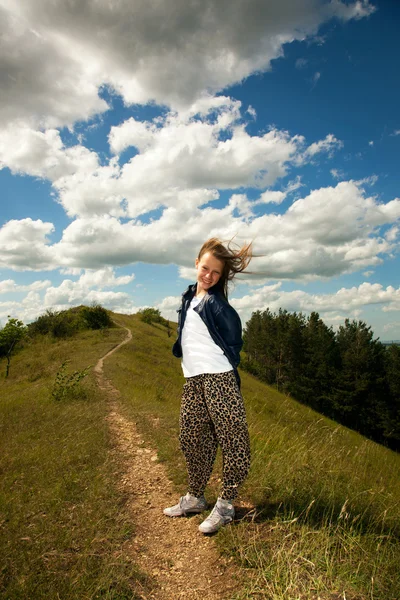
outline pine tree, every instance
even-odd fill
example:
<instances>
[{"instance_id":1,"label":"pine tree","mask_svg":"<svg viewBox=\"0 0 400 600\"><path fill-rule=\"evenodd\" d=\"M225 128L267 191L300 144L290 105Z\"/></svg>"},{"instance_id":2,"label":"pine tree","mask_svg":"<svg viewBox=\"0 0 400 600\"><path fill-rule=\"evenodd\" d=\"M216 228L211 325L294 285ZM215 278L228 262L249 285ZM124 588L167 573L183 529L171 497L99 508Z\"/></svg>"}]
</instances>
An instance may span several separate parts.
<instances>
[{"instance_id":1,"label":"pine tree","mask_svg":"<svg viewBox=\"0 0 400 600\"><path fill-rule=\"evenodd\" d=\"M296 398L315 409L331 417L333 416L332 401L332 389L338 363L338 350L333 329L327 327L316 312L312 312L308 318L303 331L304 345L304 357L302 371L297 382L297 389L293 392Z\"/></svg>"},{"instance_id":2,"label":"pine tree","mask_svg":"<svg viewBox=\"0 0 400 600\"><path fill-rule=\"evenodd\" d=\"M384 383L383 346L378 340L374 340L372 330L365 322L346 319L344 326L340 326L336 336L340 357L340 364L337 374L333 399L335 414L343 423L367 435L377 434L382 431L384 417L385 403L384 398L385 392L381 389Z\"/></svg>"},{"instance_id":3,"label":"pine tree","mask_svg":"<svg viewBox=\"0 0 400 600\"><path fill-rule=\"evenodd\" d=\"M393 344L385 348L385 376L388 388L388 397L386 418L384 424L384 438L386 443L393 449L400 450L400 346Z\"/></svg>"}]
</instances>

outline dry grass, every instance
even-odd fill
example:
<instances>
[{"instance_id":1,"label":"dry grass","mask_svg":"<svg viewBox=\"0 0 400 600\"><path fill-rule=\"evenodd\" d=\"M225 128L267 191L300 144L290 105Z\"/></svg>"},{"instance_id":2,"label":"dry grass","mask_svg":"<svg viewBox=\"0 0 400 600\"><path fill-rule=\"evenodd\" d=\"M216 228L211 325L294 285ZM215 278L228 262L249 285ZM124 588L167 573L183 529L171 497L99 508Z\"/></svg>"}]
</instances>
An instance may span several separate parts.
<instances>
[{"instance_id":1,"label":"dry grass","mask_svg":"<svg viewBox=\"0 0 400 600\"><path fill-rule=\"evenodd\" d=\"M244 372L242 378L252 443L252 469L241 496L245 503L254 507L247 517L243 508L238 515L244 519L217 534L221 552L231 554L249 573L248 589L237 592L236 599L291 600L363 600L395 600L400 598L400 456L325 418L279 393ZM106 371L121 391L126 413L136 420L149 440L158 447L160 457L166 464L179 492L185 491L185 467L178 445L178 419L181 388L183 381L179 361L171 355L171 341L163 327L155 327L142 323L135 317L119 316L119 320L133 329L134 342L112 358L106 365ZM210 485L208 498L211 502L217 494L218 469Z\"/></svg>"}]
</instances>

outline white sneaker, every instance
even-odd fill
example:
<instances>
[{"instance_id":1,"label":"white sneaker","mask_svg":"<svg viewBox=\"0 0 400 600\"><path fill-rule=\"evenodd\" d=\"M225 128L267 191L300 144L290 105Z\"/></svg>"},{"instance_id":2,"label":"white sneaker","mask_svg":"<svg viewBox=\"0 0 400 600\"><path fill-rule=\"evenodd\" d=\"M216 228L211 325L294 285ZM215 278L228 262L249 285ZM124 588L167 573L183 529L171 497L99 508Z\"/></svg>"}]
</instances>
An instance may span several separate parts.
<instances>
[{"instance_id":1,"label":"white sneaker","mask_svg":"<svg viewBox=\"0 0 400 600\"><path fill-rule=\"evenodd\" d=\"M204 496L198 498L188 493L186 495L181 497L178 504L174 506L166 508L163 511L164 514L170 517L174 517L185 516L191 514L200 513L207 509L207 503Z\"/></svg>"},{"instance_id":2,"label":"white sneaker","mask_svg":"<svg viewBox=\"0 0 400 600\"><path fill-rule=\"evenodd\" d=\"M221 527L226 525L233 521L235 514L235 510L231 502L229 501L218 498L217 502L214 507L209 516L201 523L199 527L199 531L205 534L210 534L218 531Z\"/></svg>"}]
</instances>

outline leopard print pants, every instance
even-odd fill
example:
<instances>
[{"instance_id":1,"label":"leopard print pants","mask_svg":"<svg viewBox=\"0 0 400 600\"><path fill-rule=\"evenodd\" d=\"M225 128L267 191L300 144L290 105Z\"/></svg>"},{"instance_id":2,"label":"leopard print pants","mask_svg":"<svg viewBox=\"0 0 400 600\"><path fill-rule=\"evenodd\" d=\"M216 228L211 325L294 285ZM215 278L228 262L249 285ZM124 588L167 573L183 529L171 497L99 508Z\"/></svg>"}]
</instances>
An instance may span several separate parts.
<instances>
[{"instance_id":1,"label":"leopard print pants","mask_svg":"<svg viewBox=\"0 0 400 600\"><path fill-rule=\"evenodd\" d=\"M203 494L211 474L219 444L221 448L223 460L223 482L220 497L229 500L236 498L239 486L247 476L250 464L250 445L244 403L233 371L223 373L205 374L187 378L183 390L180 418L180 444L187 464L189 483L189 493L197 497Z\"/></svg>"}]
</instances>

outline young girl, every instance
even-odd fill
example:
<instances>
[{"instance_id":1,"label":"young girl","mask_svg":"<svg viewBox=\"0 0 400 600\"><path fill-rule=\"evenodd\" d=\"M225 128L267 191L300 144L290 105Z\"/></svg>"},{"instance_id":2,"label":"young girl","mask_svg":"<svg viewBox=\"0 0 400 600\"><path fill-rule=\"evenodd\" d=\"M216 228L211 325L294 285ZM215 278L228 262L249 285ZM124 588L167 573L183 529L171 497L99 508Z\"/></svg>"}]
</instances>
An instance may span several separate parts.
<instances>
[{"instance_id":1,"label":"young girl","mask_svg":"<svg viewBox=\"0 0 400 600\"><path fill-rule=\"evenodd\" d=\"M187 494L181 497L177 505L164 509L164 514L171 517L185 516L192 513L200 513L207 508L204 492L212 471L218 445L221 445L223 461L223 481L220 495L210 515L199 527L201 533L213 533L233 520L235 512L233 502L237 495L239 487L246 477L250 466L250 446L244 405L240 390L240 380L237 368L240 358L239 354L242 347L242 332L240 318L228 301L228 283L236 274L245 270L251 259L251 243L233 251L229 243L225 246L219 239L211 238L204 243L195 262L198 280L184 292L178 320L178 337L173 347L173 355L182 358L183 373L186 379L183 390L180 419L180 443L187 465L189 485Z\"/></svg>"}]
</instances>

